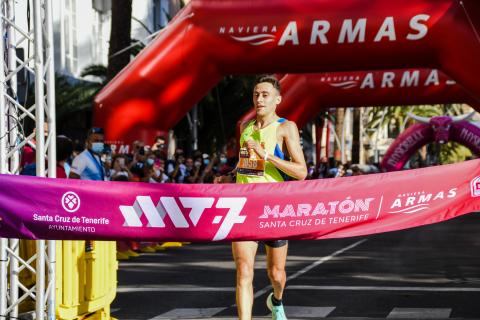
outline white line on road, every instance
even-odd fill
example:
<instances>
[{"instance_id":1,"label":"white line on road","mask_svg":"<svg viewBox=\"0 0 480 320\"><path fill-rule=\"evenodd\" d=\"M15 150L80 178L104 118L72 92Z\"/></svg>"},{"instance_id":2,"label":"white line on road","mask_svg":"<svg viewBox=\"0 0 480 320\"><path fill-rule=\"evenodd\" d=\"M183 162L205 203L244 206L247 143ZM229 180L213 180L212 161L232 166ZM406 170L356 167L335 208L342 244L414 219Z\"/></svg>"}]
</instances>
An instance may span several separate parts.
<instances>
[{"instance_id":1,"label":"white line on road","mask_svg":"<svg viewBox=\"0 0 480 320\"><path fill-rule=\"evenodd\" d=\"M183 286L161 285L156 285L152 286L119 286L117 289L117 293L147 292L234 292L236 287L212 287L190 286Z\"/></svg>"},{"instance_id":2,"label":"white line on road","mask_svg":"<svg viewBox=\"0 0 480 320\"><path fill-rule=\"evenodd\" d=\"M219 308L180 308L174 309L150 319L150 320L171 319L199 318L209 319L215 315L226 309L221 307Z\"/></svg>"},{"instance_id":3,"label":"white line on road","mask_svg":"<svg viewBox=\"0 0 480 320\"><path fill-rule=\"evenodd\" d=\"M444 319L449 319L452 309L446 308L394 308L391 312L387 317L387 319L433 319L437 320Z\"/></svg>"},{"instance_id":4,"label":"white line on road","mask_svg":"<svg viewBox=\"0 0 480 320\"><path fill-rule=\"evenodd\" d=\"M297 285L293 285L291 286L287 286L287 289L292 290L313 290L352 291L414 291L437 292L480 292L480 288L476 287L424 287L412 286L408 287L390 286L319 286Z\"/></svg>"},{"instance_id":5,"label":"white line on road","mask_svg":"<svg viewBox=\"0 0 480 320\"><path fill-rule=\"evenodd\" d=\"M480 292L480 287L431 287L409 286L404 287L396 286L331 286L325 285L321 286L303 285L288 285L287 290L312 290L335 291L408 291L431 292ZM173 287L169 285L159 285L157 286L151 286L147 287L139 286L121 286L117 288L117 293L151 292L234 292L236 287Z\"/></svg>"},{"instance_id":6,"label":"white line on road","mask_svg":"<svg viewBox=\"0 0 480 320\"><path fill-rule=\"evenodd\" d=\"M322 257L318 260L302 269L287 278L287 282L292 280L304 274L317 266L326 262L332 259L336 256L341 254L367 241L367 239L362 239L350 245L335 252L328 256ZM270 290L271 290L271 285L268 286L260 290L255 293L254 298L255 299L261 296Z\"/></svg>"},{"instance_id":7,"label":"white line on road","mask_svg":"<svg viewBox=\"0 0 480 320\"><path fill-rule=\"evenodd\" d=\"M135 286L118 286L117 293L147 292L234 292L236 287L211 287L189 286L176 286L174 287L170 285L139 285ZM327 256L320 258L316 261L297 272L287 278L287 281L292 280L304 274L319 265L326 262L339 255L367 241L367 239L363 239L358 241ZM254 298L257 298L270 290L271 286L268 286L256 292Z\"/></svg>"}]
</instances>

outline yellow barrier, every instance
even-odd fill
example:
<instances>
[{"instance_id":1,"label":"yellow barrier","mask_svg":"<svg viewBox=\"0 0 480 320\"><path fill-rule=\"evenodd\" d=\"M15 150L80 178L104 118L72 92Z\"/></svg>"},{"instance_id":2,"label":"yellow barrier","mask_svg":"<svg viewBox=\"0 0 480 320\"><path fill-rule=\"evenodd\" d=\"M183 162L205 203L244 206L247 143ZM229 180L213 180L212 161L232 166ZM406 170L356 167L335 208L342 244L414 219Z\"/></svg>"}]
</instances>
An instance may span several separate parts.
<instances>
[{"instance_id":1,"label":"yellow barrier","mask_svg":"<svg viewBox=\"0 0 480 320\"><path fill-rule=\"evenodd\" d=\"M57 319L75 319L79 318L88 319L99 319L103 320L112 319L110 316L110 305L114 299L116 294L118 264L116 258L116 243L112 241L97 241L93 242L93 250L89 252L85 252L85 241L57 241L56 286L56 306Z\"/></svg>"},{"instance_id":2,"label":"yellow barrier","mask_svg":"<svg viewBox=\"0 0 480 320\"><path fill-rule=\"evenodd\" d=\"M110 317L110 305L114 300L116 293L118 263L116 259L116 242L108 241L93 241L93 251L86 252L85 241L56 241L56 319L71 319L110 320L115 318ZM20 240L20 256L26 261L36 253L36 242L29 240ZM35 284L35 275L26 268L18 275L23 286L30 287ZM34 310L35 304L27 299L20 307L21 312Z\"/></svg>"}]
</instances>

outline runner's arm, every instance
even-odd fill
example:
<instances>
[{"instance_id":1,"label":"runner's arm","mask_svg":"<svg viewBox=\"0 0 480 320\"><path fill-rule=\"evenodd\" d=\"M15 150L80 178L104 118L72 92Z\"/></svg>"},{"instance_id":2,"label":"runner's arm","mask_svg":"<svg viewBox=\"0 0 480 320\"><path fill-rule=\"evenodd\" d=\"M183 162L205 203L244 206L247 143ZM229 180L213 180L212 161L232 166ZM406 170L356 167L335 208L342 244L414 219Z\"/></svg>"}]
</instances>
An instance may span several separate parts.
<instances>
[{"instance_id":1,"label":"runner's arm","mask_svg":"<svg viewBox=\"0 0 480 320\"><path fill-rule=\"evenodd\" d=\"M291 158L291 161L284 160L277 157L272 154L268 154L267 160L280 170L297 180L304 180L308 173L302 149L300 143L299 131L295 123L291 121L286 121L280 125L279 129L287 148L289 154ZM249 147L254 149L261 158L265 158L266 153L259 143L253 140L249 140L247 143Z\"/></svg>"}]
</instances>

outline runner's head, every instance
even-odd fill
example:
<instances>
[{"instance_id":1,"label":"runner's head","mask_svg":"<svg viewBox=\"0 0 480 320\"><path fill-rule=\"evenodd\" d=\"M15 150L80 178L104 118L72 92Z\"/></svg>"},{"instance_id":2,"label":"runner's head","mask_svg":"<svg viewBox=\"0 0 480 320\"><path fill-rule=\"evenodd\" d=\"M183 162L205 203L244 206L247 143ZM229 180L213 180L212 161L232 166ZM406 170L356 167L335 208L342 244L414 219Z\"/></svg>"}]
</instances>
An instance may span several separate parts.
<instances>
[{"instance_id":1,"label":"runner's head","mask_svg":"<svg viewBox=\"0 0 480 320\"><path fill-rule=\"evenodd\" d=\"M275 111L277 106L281 101L281 96L280 92L281 90L279 82L274 76L270 75L262 75L256 79L254 88L253 93L253 102L258 116L266 116L276 112Z\"/></svg>"}]
</instances>

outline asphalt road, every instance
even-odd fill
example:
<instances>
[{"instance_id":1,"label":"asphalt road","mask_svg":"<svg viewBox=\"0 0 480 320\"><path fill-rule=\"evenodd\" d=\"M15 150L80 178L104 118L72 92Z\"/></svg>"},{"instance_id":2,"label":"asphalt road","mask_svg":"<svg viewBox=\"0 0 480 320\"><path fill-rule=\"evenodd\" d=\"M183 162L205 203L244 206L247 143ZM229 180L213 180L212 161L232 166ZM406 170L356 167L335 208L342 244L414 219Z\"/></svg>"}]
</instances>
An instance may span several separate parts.
<instances>
[{"instance_id":1,"label":"asphalt road","mask_svg":"<svg viewBox=\"0 0 480 320\"><path fill-rule=\"evenodd\" d=\"M403 231L380 234L368 237L313 241L291 241L287 266L288 283L284 298L287 316L292 319L480 319L480 213L475 213L442 223ZM113 316L119 319L235 319L235 272L229 244L201 244L197 243L142 256L120 263L117 296L112 306ZM264 248L260 247L256 262L254 319L270 319L269 312L265 305L265 300L270 290L265 268Z\"/></svg>"}]
</instances>

